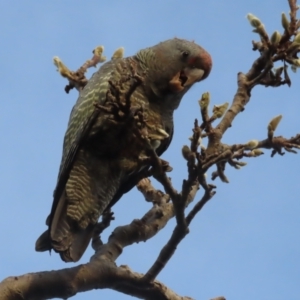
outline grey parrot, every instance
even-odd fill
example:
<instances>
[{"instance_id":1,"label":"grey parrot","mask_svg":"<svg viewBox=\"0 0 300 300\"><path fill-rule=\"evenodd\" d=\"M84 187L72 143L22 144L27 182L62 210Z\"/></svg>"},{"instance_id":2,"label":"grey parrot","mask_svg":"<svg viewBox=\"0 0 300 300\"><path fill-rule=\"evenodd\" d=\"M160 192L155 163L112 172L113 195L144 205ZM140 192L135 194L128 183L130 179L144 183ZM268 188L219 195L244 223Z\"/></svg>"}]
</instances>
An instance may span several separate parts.
<instances>
[{"instance_id":1,"label":"grey parrot","mask_svg":"<svg viewBox=\"0 0 300 300\"><path fill-rule=\"evenodd\" d=\"M106 63L97 71L93 75L81 92L77 101L72 109L66 133L64 138L62 158L51 211L46 221L48 228L38 239L36 243L36 251L45 251L53 249L60 254L63 261L70 262L76 262L81 258L93 236L94 230L100 216L126 193L134 187L140 179L141 170L150 168L146 159L143 166L138 163L139 157L145 157L146 150L129 128L122 124L112 123L105 112L97 111L94 104L104 105L107 101L107 93L111 86L109 82L117 82L122 78L124 71L134 66L138 74L142 74L143 81L134 91L131 97L131 106L138 109L142 105L148 137L156 152L160 156L168 147L172 139L174 127L173 120L173 112L178 107L183 96L191 87L195 83L204 79L209 75L212 65L211 55L196 43L181 39L175 38L160 43L152 47L141 50L135 55L124 58L116 58Z\"/></svg>"}]
</instances>

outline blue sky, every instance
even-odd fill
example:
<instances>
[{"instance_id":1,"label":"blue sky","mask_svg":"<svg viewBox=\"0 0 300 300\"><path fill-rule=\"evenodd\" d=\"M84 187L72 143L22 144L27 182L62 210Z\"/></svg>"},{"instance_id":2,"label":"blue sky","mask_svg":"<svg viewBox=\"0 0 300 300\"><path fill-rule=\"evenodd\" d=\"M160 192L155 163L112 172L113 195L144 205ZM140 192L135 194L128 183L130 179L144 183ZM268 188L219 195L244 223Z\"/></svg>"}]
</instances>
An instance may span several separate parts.
<instances>
[{"instance_id":1,"label":"blue sky","mask_svg":"<svg viewBox=\"0 0 300 300\"><path fill-rule=\"evenodd\" d=\"M64 93L65 80L57 74L51 58L57 54L71 69L75 69L90 56L93 48L98 45L105 45L105 56L110 57L116 48L124 46L126 55L132 55L140 49L170 38L177 37L194 40L210 52L213 58L213 71L208 79L192 88L183 100L175 115L175 135L172 144L163 157L173 166L174 171L170 174L176 188L180 189L182 180L186 175L185 161L181 157L181 147L188 142L194 118L200 116L197 101L203 92L210 91L213 105L231 101L236 89L236 76L239 71L246 72L257 55L252 49L251 40L257 38L245 17L250 12L261 18L269 33L277 30L282 31L280 20L281 12L288 12L287 0L212 1L136 1L35 1L31 0L14 2L3 0L0 4L1 47L0 54L1 69L0 78L1 95L0 108L0 145L1 149L0 172L0 240L0 280L10 275L19 275L29 272L58 269L70 266L62 262L56 254L38 253L34 251L35 240L45 228L45 219L50 210L62 149L62 142L71 109L78 96L75 90L68 95ZM300 226L299 175L299 155L287 154L283 157L270 158L270 152L265 151L265 155L255 159L247 159L248 165L239 171L229 168L226 173L231 183L225 184L217 180L217 194L204 208L190 227L190 233L180 245L172 259L158 278L179 294L207 300L220 294L231 300L273 299L298 299L300 291L299 230ZM246 142L251 139L265 139L267 131L266 127L271 118L282 113L283 118L275 134L289 137L299 132L300 124L299 112L300 108L299 89L300 77L299 73L291 75L292 87L269 88L257 87L253 90L251 101L226 134L223 141L229 144ZM117 264L125 264L139 272L146 272L173 230L175 224L172 220L164 230L151 240L125 249ZM129 223L133 218L140 218L150 206L134 188L114 208L116 219L104 236L104 241L115 226ZM129 296L106 290L99 290L77 295L73 299L130 299ZM79 263L87 262L92 253L90 247Z\"/></svg>"}]
</instances>

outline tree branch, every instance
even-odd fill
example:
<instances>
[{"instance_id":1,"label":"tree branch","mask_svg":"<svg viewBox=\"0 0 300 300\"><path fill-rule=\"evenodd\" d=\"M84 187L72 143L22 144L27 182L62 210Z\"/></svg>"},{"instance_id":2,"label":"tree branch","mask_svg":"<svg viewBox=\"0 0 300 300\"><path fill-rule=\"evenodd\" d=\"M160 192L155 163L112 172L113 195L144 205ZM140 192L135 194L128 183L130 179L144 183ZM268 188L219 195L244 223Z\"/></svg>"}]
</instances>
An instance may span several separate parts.
<instances>
[{"instance_id":1,"label":"tree branch","mask_svg":"<svg viewBox=\"0 0 300 300\"><path fill-rule=\"evenodd\" d=\"M124 266L116 267L115 264L103 259L96 261L93 260L89 263L75 267L63 269L55 271L31 273L26 274L21 276L9 277L0 283L0 300L36 300L56 298L61 298L66 299L75 295L80 292L84 292L89 290L109 288L138 298L150 300L156 299L161 300L191 300L191 297L183 297L178 295L167 287L162 283L156 280L154 282L146 284L141 284L141 279L143 275L131 271L128 267Z\"/></svg>"}]
</instances>

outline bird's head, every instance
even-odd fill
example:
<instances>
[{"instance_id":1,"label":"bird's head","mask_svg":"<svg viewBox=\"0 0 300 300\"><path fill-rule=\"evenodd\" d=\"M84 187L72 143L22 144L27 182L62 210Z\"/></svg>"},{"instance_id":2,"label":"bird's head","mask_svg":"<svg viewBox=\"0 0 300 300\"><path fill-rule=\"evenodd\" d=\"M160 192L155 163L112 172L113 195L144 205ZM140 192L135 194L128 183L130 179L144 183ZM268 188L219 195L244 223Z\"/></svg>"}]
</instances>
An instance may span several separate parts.
<instances>
[{"instance_id":1,"label":"bird's head","mask_svg":"<svg viewBox=\"0 0 300 300\"><path fill-rule=\"evenodd\" d=\"M136 57L145 72L145 80L156 96L165 98L167 96L176 94L181 98L184 94L193 84L206 78L210 73L212 66L212 60L210 54L201 47L195 43L181 39L175 38L160 43L152 47L144 49L137 53Z\"/></svg>"}]
</instances>

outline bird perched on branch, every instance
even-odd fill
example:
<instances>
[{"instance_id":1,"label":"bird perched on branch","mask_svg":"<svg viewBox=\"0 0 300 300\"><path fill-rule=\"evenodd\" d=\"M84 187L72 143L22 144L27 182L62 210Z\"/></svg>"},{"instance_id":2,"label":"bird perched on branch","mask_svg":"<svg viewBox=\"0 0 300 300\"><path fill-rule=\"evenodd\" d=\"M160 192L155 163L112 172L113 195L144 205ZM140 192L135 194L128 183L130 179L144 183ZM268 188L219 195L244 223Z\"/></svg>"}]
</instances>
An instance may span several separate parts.
<instances>
[{"instance_id":1,"label":"bird perched on branch","mask_svg":"<svg viewBox=\"0 0 300 300\"><path fill-rule=\"evenodd\" d=\"M147 139L159 156L169 147L173 133L173 112L178 107L183 96L193 84L204 79L209 75L212 65L211 57L204 49L195 43L175 38L160 43L154 46L139 51L136 55L125 58L115 58L105 64L94 74L80 93L79 97L72 110L64 139L62 159L61 163L51 211L46 221L48 228L38 239L36 243L36 251L45 251L53 249L60 254L62 260L67 262L79 260L89 244L99 217L122 197L122 195L134 187L141 178L139 174L144 170L150 167L149 161L141 159L147 157L147 150L145 146L134 133L128 121L122 121L121 114L115 116L95 107L95 103L104 107L108 104L108 90L112 96L117 97L120 92L113 83L124 81L121 85L122 91L129 89L134 79L134 75L128 81L122 79L131 69L142 76L142 83L135 88L130 97L130 111L135 111L142 108L142 112Z\"/></svg>"}]
</instances>

